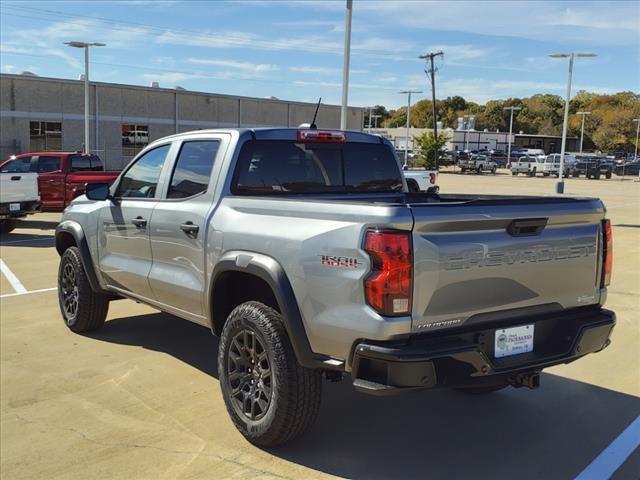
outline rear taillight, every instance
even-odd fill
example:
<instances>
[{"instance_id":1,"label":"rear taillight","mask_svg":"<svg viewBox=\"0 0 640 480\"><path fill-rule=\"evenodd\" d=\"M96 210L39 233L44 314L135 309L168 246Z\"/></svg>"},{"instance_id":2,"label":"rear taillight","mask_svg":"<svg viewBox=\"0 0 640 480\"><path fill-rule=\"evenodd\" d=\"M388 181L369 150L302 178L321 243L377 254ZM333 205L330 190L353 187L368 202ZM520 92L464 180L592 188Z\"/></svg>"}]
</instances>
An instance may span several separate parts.
<instances>
[{"instance_id":1,"label":"rear taillight","mask_svg":"<svg viewBox=\"0 0 640 480\"><path fill-rule=\"evenodd\" d=\"M613 264L613 244L611 223L609 219L605 219L602 223L603 241L603 258L601 282L601 287L605 287L610 284Z\"/></svg>"},{"instance_id":2,"label":"rear taillight","mask_svg":"<svg viewBox=\"0 0 640 480\"><path fill-rule=\"evenodd\" d=\"M437 173L431 173L429 174L430 178L430 183L431 185L435 185L437 181Z\"/></svg>"},{"instance_id":3,"label":"rear taillight","mask_svg":"<svg viewBox=\"0 0 640 480\"><path fill-rule=\"evenodd\" d=\"M364 248L370 256L372 265L371 271L365 280L364 284L367 303L382 315L395 316L411 314L412 288L412 267L411 234L407 232L369 231L366 234Z\"/></svg>"},{"instance_id":4,"label":"rear taillight","mask_svg":"<svg viewBox=\"0 0 640 480\"><path fill-rule=\"evenodd\" d=\"M310 130L302 129L297 130L297 138L299 142L307 142L330 143L345 143L347 140L346 133L341 131L321 130L308 129Z\"/></svg>"}]
</instances>

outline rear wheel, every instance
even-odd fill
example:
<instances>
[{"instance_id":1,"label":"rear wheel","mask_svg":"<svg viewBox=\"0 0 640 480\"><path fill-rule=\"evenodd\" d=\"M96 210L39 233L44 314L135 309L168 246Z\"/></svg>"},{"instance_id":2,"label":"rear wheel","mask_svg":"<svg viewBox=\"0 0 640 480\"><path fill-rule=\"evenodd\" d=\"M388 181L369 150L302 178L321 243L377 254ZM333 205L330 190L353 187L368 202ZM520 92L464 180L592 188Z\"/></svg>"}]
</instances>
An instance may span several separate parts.
<instances>
[{"instance_id":1,"label":"rear wheel","mask_svg":"<svg viewBox=\"0 0 640 480\"><path fill-rule=\"evenodd\" d=\"M478 166L476 170L477 175L478 174L482 174L482 167L480 166Z\"/></svg>"},{"instance_id":2,"label":"rear wheel","mask_svg":"<svg viewBox=\"0 0 640 480\"><path fill-rule=\"evenodd\" d=\"M596 172L593 177L594 179L599 180L601 175L600 176L600 172Z\"/></svg>"},{"instance_id":3,"label":"rear wheel","mask_svg":"<svg viewBox=\"0 0 640 480\"><path fill-rule=\"evenodd\" d=\"M612 173L611 171L607 171L606 176L607 179L611 179L612 177Z\"/></svg>"},{"instance_id":4,"label":"rear wheel","mask_svg":"<svg viewBox=\"0 0 640 480\"><path fill-rule=\"evenodd\" d=\"M227 410L233 422L242 435L253 444L265 447L283 444L303 434L311 427L319 412L321 393L321 370L303 368L297 361L279 313L260 302L247 302L233 309L224 325L219 346L218 361L220 385Z\"/></svg>"},{"instance_id":5,"label":"rear wheel","mask_svg":"<svg viewBox=\"0 0 640 480\"><path fill-rule=\"evenodd\" d=\"M496 171L497 167L496 169L496 166L493 166L491 169L491 173L495 175Z\"/></svg>"},{"instance_id":6,"label":"rear wheel","mask_svg":"<svg viewBox=\"0 0 640 480\"><path fill-rule=\"evenodd\" d=\"M4 220L0 220L0 233L9 233L13 230L15 229L15 223L16 222L11 219L2 219Z\"/></svg>"},{"instance_id":7,"label":"rear wheel","mask_svg":"<svg viewBox=\"0 0 640 480\"><path fill-rule=\"evenodd\" d=\"M107 296L93 291L81 261L78 247L70 247L64 253L61 259L58 274L58 296L60 309L64 320L68 328L77 333L95 330L103 325L107 315L109 300Z\"/></svg>"},{"instance_id":8,"label":"rear wheel","mask_svg":"<svg viewBox=\"0 0 640 480\"><path fill-rule=\"evenodd\" d=\"M512 172L511 172L513 176L516 176L517 174L517 172L512 170Z\"/></svg>"}]
</instances>

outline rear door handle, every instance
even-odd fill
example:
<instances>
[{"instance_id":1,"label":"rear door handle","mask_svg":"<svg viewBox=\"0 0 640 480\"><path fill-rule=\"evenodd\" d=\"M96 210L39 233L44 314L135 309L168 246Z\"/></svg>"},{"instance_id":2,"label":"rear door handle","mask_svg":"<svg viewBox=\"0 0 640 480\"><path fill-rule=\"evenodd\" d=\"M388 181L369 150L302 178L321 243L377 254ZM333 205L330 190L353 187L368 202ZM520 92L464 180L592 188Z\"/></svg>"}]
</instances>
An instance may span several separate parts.
<instances>
[{"instance_id":1,"label":"rear door handle","mask_svg":"<svg viewBox=\"0 0 640 480\"><path fill-rule=\"evenodd\" d=\"M187 235L188 236L193 238L197 237L199 230L199 226L190 221L188 221L180 225L181 230L183 230Z\"/></svg>"},{"instance_id":2,"label":"rear door handle","mask_svg":"<svg viewBox=\"0 0 640 480\"><path fill-rule=\"evenodd\" d=\"M147 225L147 220L142 218L143 217L139 216L132 220L132 224L136 226L137 228L141 229L145 229Z\"/></svg>"},{"instance_id":3,"label":"rear door handle","mask_svg":"<svg viewBox=\"0 0 640 480\"><path fill-rule=\"evenodd\" d=\"M22 177L20 176L12 176L11 179L11 181L17 181L21 180Z\"/></svg>"}]
</instances>

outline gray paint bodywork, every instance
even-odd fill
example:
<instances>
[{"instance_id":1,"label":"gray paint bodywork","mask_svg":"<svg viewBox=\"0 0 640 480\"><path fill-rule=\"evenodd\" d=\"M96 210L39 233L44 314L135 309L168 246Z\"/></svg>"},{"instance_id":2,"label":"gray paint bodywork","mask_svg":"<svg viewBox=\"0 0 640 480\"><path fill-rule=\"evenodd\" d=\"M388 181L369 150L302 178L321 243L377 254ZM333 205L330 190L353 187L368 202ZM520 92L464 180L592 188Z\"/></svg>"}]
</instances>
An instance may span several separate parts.
<instances>
[{"instance_id":1,"label":"gray paint bodywork","mask_svg":"<svg viewBox=\"0 0 640 480\"><path fill-rule=\"evenodd\" d=\"M82 195L65 212L62 224L82 233L101 288L145 303L203 325L211 326L211 290L215 272L227 264L238 270L251 265L282 270L293 293L293 307L298 309L306 344L318 358L333 358L350 370L350 353L356 341L400 339L414 333L433 331L474 321L490 322L493 316L509 310L516 316L533 308L558 309L603 303L605 290L600 288L601 222L606 211L600 200L532 197L443 197L379 194L289 196L238 196L231 193L231 180L240 146L249 139L296 139L296 129L232 130L202 130L168 137L149 145L139 156L161 144L172 143L160 177L155 199L89 201ZM370 269L370 258L361 247L366 230L374 228L412 231L414 267L412 316L383 317L366 304L363 282ZM165 199L173 164L183 141L204 139L220 141L207 192L186 199L170 200ZM513 237L506 230L514 219L547 218L547 225L539 236ZM321 265L320 255L342 256L357 260L357 268L340 268ZM390 144L380 137L348 131L348 141ZM201 226L197 239L187 238L178 225L190 220ZM143 213L149 224L144 232L130 230L131 219Z\"/></svg>"}]
</instances>

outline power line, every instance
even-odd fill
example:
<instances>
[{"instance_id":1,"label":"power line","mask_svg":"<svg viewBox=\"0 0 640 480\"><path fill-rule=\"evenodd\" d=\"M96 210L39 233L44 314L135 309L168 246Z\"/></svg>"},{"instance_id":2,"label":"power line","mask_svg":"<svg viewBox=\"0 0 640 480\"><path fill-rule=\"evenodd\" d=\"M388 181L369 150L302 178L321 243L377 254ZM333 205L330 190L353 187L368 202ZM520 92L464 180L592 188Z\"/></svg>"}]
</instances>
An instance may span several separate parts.
<instances>
[{"instance_id":1,"label":"power line","mask_svg":"<svg viewBox=\"0 0 640 480\"><path fill-rule=\"evenodd\" d=\"M111 19L104 17L75 14L54 10L5 4L2 9L7 8L24 12L36 12L45 17L53 17L77 19L85 19L107 23L115 25L113 29L120 31L133 32L133 27L150 29L167 33L181 33L206 37L214 40L233 44L238 47L261 49L292 49L301 48L316 53L326 53L339 54L338 49L308 43L300 46L294 46L287 42L280 41L252 39L248 41L244 38L228 34L224 35L212 33L200 30L195 30L120 20ZM410 54L412 52L399 50L395 51L376 50L353 47L352 51L368 56L397 57L398 53ZM2 15L40 20L48 20L45 18L21 15L4 11ZM132 28L122 27L129 24Z\"/></svg>"}]
</instances>

